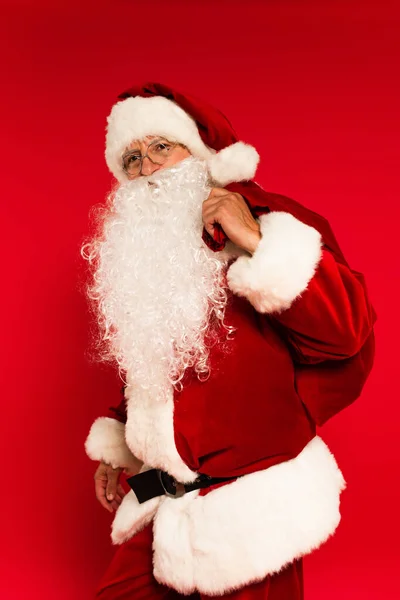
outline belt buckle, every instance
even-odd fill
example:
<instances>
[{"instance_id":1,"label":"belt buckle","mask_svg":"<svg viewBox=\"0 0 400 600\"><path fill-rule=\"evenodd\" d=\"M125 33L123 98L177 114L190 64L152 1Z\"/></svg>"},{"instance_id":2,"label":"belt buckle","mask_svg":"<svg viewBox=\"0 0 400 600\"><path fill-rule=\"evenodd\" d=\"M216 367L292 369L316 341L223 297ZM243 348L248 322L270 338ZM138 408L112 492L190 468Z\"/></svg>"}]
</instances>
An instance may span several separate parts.
<instances>
[{"instance_id":1,"label":"belt buckle","mask_svg":"<svg viewBox=\"0 0 400 600\"><path fill-rule=\"evenodd\" d=\"M185 493L185 489L184 484L177 482L174 477L168 474L167 472L159 470L158 473L159 479L167 497L174 498L178 498L182 497Z\"/></svg>"}]
</instances>

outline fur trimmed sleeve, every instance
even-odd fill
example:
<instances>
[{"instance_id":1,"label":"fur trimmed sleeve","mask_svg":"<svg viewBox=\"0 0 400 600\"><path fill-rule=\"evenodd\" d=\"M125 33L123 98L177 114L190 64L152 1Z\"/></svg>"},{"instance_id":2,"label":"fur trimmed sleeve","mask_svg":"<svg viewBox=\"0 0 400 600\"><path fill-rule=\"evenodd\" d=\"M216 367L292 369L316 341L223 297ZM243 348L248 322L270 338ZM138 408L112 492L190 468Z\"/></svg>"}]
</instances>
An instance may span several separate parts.
<instances>
[{"instance_id":1,"label":"fur trimmed sleeve","mask_svg":"<svg viewBox=\"0 0 400 600\"><path fill-rule=\"evenodd\" d=\"M127 419L125 398L124 397L124 388L121 389L122 398L118 406L114 407L109 407L108 416L102 416L97 418L93 423L85 442L85 449L86 453L91 460L101 461L111 465L113 468L120 467L126 468L128 471L133 470L137 471L141 463L131 452L125 440L125 424Z\"/></svg>"},{"instance_id":2,"label":"fur trimmed sleeve","mask_svg":"<svg viewBox=\"0 0 400 600\"><path fill-rule=\"evenodd\" d=\"M294 358L300 363L315 363L330 359L336 360L351 357L359 351L372 329L376 315L368 299L365 283L362 275L337 262L331 252L325 248L319 232L286 212L274 211L259 217L262 237L254 254L238 258L228 269L228 285L235 294L246 297L258 312L266 314L282 333L293 350Z\"/></svg>"},{"instance_id":3,"label":"fur trimmed sleeve","mask_svg":"<svg viewBox=\"0 0 400 600\"><path fill-rule=\"evenodd\" d=\"M98 417L93 423L90 429L89 434L85 442L85 449L86 453L92 460L101 461L111 465L113 468L120 467L130 469L139 463L128 447L125 440L125 425L118 420L107 417Z\"/></svg>"}]
</instances>

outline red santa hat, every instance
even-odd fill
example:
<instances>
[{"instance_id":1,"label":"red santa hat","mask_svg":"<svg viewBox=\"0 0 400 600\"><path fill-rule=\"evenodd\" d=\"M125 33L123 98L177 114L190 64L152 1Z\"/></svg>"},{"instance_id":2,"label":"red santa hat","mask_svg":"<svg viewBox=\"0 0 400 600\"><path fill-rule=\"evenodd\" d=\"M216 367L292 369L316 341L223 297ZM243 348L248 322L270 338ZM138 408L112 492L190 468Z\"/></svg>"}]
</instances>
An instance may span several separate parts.
<instances>
[{"instance_id":1,"label":"red santa hat","mask_svg":"<svg viewBox=\"0 0 400 600\"><path fill-rule=\"evenodd\" d=\"M238 140L237 135L228 119L217 109L192 96L178 92L170 87L159 83L147 83L130 88L118 96L119 100L113 107L107 119L107 127L105 156L108 167L119 182L127 181L127 177L122 168L122 155L132 141L150 135L159 135L186 146L192 155L207 161L211 177L217 185L225 186L230 183L250 180L254 177L259 160L259 155L254 147Z\"/></svg>"}]
</instances>

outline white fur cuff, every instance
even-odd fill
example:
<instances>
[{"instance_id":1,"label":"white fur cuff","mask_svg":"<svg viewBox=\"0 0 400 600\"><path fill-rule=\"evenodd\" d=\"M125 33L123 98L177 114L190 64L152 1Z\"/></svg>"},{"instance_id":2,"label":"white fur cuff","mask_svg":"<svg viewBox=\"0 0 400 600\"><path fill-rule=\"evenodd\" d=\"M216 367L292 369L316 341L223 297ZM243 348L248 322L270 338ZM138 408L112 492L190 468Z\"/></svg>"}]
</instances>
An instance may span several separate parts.
<instances>
[{"instance_id":1,"label":"white fur cuff","mask_svg":"<svg viewBox=\"0 0 400 600\"><path fill-rule=\"evenodd\" d=\"M289 213L281 211L275 211L261 216L259 219L262 237L256 250L252 256L241 256L232 264L227 273L228 285L235 294L246 297L258 312L263 313L280 312L290 307L292 303L307 287L314 274L322 255L322 241L320 233L314 228L305 224Z\"/></svg>"},{"instance_id":2,"label":"white fur cuff","mask_svg":"<svg viewBox=\"0 0 400 600\"><path fill-rule=\"evenodd\" d=\"M85 442L85 450L88 456L93 460L102 461L109 464L114 468L118 467L131 468L136 467L140 463L131 452L125 441L125 425L119 421L115 419L107 417L99 417L93 422L88 436Z\"/></svg>"}]
</instances>

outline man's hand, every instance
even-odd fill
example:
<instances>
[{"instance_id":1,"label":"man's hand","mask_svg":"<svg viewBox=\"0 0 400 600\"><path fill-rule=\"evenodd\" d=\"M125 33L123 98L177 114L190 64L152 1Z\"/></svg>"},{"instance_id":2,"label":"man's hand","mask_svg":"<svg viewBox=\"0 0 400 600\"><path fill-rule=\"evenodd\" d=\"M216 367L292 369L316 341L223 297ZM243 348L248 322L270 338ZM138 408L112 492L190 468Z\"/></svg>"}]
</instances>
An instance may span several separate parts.
<instances>
[{"instance_id":1,"label":"man's hand","mask_svg":"<svg viewBox=\"0 0 400 600\"><path fill-rule=\"evenodd\" d=\"M114 469L109 465L101 461L94 475L95 483L95 490L96 496L102 506L110 512L116 510L121 503L124 496L125 496L125 492L122 486L119 482L120 475L124 468L118 468Z\"/></svg>"},{"instance_id":2,"label":"man's hand","mask_svg":"<svg viewBox=\"0 0 400 600\"><path fill-rule=\"evenodd\" d=\"M244 199L240 194L230 192L224 188L215 187L211 191L210 196L203 202L203 220L205 228L210 235L213 236L215 223L219 223L227 236L233 243L249 252L253 254L261 238L260 228L258 223L253 217Z\"/></svg>"}]
</instances>

